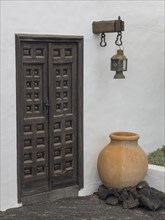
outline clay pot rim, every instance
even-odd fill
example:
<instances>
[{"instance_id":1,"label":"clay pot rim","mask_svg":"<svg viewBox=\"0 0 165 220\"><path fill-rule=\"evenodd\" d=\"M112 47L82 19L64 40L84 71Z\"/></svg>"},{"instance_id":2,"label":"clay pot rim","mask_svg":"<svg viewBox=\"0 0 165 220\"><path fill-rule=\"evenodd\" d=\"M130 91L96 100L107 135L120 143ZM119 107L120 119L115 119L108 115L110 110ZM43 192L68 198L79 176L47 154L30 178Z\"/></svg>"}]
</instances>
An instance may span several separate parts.
<instances>
[{"instance_id":1,"label":"clay pot rim","mask_svg":"<svg viewBox=\"0 0 165 220\"><path fill-rule=\"evenodd\" d=\"M138 140L139 139L139 135L135 133L131 132L120 131L118 132L114 132L109 135L109 137L113 140L127 140L125 141Z\"/></svg>"}]
</instances>

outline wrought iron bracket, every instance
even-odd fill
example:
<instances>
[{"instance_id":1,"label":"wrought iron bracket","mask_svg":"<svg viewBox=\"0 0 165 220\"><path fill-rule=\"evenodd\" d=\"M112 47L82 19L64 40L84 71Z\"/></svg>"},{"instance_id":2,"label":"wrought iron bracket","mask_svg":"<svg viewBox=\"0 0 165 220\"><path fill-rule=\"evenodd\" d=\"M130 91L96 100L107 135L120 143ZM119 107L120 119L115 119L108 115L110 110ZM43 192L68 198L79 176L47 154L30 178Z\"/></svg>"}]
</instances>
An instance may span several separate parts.
<instances>
[{"instance_id":1,"label":"wrought iron bracket","mask_svg":"<svg viewBox=\"0 0 165 220\"><path fill-rule=\"evenodd\" d=\"M124 21L122 21L120 17L119 15L118 20L101 21L94 21L92 24L93 33L96 34L101 34L101 41L100 46L104 47L106 46L105 43L106 45L105 38L105 33L112 33L116 32L121 33L123 30L124 32ZM104 43L102 44L103 35L104 33Z\"/></svg>"}]
</instances>

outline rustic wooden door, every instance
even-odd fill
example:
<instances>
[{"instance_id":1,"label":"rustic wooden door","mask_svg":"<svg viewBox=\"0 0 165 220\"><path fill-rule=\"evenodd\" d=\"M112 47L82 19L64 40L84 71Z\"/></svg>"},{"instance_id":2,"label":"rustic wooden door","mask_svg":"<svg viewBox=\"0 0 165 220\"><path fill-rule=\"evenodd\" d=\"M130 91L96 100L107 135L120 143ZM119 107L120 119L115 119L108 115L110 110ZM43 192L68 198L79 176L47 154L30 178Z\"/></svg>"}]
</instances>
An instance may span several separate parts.
<instances>
[{"instance_id":1,"label":"rustic wooden door","mask_svg":"<svg viewBox=\"0 0 165 220\"><path fill-rule=\"evenodd\" d=\"M17 134L18 148L18 177L19 197L27 196L57 188L74 185L78 185L82 188L82 38L50 37L38 36L16 35L17 77L17 124L18 130Z\"/></svg>"}]
</instances>

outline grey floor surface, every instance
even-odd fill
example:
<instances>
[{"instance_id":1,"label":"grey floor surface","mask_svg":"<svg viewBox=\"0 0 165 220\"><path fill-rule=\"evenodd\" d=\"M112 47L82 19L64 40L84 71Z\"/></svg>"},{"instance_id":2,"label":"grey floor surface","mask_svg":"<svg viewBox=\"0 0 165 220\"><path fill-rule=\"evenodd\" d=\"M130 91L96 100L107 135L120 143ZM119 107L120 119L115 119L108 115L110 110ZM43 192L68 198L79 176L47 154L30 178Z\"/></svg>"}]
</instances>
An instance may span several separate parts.
<instances>
[{"instance_id":1,"label":"grey floor surface","mask_svg":"<svg viewBox=\"0 0 165 220\"><path fill-rule=\"evenodd\" d=\"M7 210L6 212L0 212L0 220L69 220L126 220L165 220L165 209L161 209L157 211L153 212L148 210L144 208L137 208L128 210L121 207L123 206L110 206L105 204L102 200L98 199L97 195L92 195L85 197L79 197L60 199L55 202L46 201L41 203L31 205L27 205L19 208Z\"/></svg>"}]
</instances>

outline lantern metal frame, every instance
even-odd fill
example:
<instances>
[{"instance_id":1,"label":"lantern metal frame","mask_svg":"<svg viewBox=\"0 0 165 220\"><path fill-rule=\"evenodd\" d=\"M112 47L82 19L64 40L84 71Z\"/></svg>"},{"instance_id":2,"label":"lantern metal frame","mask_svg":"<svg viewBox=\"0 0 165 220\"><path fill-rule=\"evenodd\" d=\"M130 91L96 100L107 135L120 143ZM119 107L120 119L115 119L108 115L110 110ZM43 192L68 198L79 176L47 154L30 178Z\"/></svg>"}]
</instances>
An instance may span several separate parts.
<instances>
[{"instance_id":1,"label":"lantern metal frame","mask_svg":"<svg viewBox=\"0 0 165 220\"><path fill-rule=\"evenodd\" d=\"M127 71L127 59L125 55L124 56L124 51L122 49L118 49L117 52L117 54L112 57L111 60L111 69L112 71L116 71L116 73L114 77L116 79L124 79L125 77L123 73L123 71Z\"/></svg>"}]
</instances>

